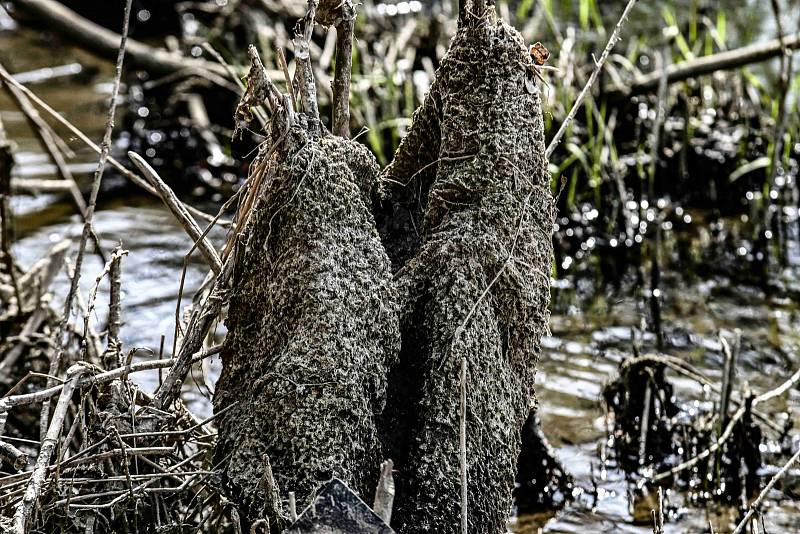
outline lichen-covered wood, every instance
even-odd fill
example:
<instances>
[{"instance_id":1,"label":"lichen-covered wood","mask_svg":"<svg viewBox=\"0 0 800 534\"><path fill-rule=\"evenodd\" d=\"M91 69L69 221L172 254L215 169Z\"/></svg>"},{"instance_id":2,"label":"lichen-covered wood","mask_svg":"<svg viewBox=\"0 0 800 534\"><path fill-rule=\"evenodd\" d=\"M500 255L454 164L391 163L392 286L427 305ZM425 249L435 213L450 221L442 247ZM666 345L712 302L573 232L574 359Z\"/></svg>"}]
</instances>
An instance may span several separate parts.
<instances>
[{"instance_id":1,"label":"lichen-covered wood","mask_svg":"<svg viewBox=\"0 0 800 534\"><path fill-rule=\"evenodd\" d=\"M278 507L271 496L274 488L284 497L293 490L304 507L320 484L335 476L343 479L363 496L373 493L382 459L374 418L383 408L387 369L399 346L396 294L392 285L388 260L380 242L366 199L379 170L373 157L363 145L330 136L313 139L302 126L296 125L269 163L261 194L254 207L237 262L228 321L229 332L222 355L223 367L215 398L216 411L235 405L221 417L216 457L224 463L224 482L252 520L266 516L277 522ZM271 476L266 467L267 458L271 464Z\"/></svg>"},{"instance_id":2,"label":"lichen-covered wood","mask_svg":"<svg viewBox=\"0 0 800 534\"><path fill-rule=\"evenodd\" d=\"M396 275L401 305L402 346L397 381L392 380L386 426L392 439L386 440L399 468L395 519L400 532L457 532L460 512L459 434L460 362L465 357L468 367L466 416L469 530L484 533L505 532L520 444L520 431L529 411L540 337L547 329L554 208L546 165L541 105L538 90L531 90L531 61L520 34L488 12L479 19L468 13L437 73L436 89L416 117L408 138L384 176L387 204L396 195L403 208L413 196L422 218L418 223L421 247ZM409 173L418 153L403 149L438 134L438 153L431 166ZM396 427L402 426L409 442L398 446ZM416 403L411 410L405 407L410 398ZM426 184L434 167L434 183Z\"/></svg>"},{"instance_id":3,"label":"lichen-covered wood","mask_svg":"<svg viewBox=\"0 0 800 534\"><path fill-rule=\"evenodd\" d=\"M223 464L223 485L250 521L267 516L274 527L283 527L281 499L294 490L301 506L307 504L317 488L331 477L339 477L363 497L372 494L382 458L395 459L398 483L392 523L399 532L457 532L460 517L459 414L461 361L466 361L466 447L469 529L481 533L505 533L520 446L520 432L529 412L540 338L547 328L554 206L546 164L541 106L530 57L520 35L488 11L466 12L424 105L415 113L413 126L379 181L375 161L363 146L303 127L303 116L270 134L276 150L262 155L259 194L239 241L221 378L216 389L215 410L223 410L215 460Z\"/></svg>"}]
</instances>

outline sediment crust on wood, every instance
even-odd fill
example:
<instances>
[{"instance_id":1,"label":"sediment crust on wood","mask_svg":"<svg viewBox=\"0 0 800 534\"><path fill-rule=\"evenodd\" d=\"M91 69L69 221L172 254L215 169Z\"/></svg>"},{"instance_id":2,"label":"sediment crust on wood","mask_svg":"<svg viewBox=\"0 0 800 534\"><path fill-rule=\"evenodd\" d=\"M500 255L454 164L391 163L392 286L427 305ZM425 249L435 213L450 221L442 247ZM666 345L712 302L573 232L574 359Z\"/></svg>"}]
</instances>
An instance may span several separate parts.
<instances>
[{"instance_id":1,"label":"sediment crust on wood","mask_svg":"<svg viewBox=\"0 0 800 534\"><path fill-rule=\"evenodd\" d=\"M216 457L226 461L223 474L228 491L244 506L245 516L253 520L266 515L274 526L281 526L280 508L264 496L265 461L268 457L276 488L284 495L293 490L299 506L307 506L319 485L333 477L342 479L363 497L372 495L383 459L374 418L383 408L387 368L400 346L395 291L391 283L389 261L381 245L367 201L378 170L374 157L362 145L333 136L313 140L302 126L296 124L285 141L286 145L271 161L236 266L228 322L229 332L222 355L223 367L214 402L216 412L237 403L221 417Z\"/></svg>"},{"instance_id":2,"label":"sediment crust on wood","mask_svg":"<svg viewBox=\"0 0 800 534\"><path fill-rule=\"evenodd\" d=\"M530 91L530 59L520 34L488 12L481 20L467 15L437 73L440 121L436 131L419 132L418 128L431 128L431 122L415 123L408 135L412 140L439 137L436 174L423 203L420 250L396 275L402 309L400 366L414 377L401 384L391 383L386 428L405 424L411 443L391 452L399 473L395 518L399 532L457 532L460 518L459 427L460 372L462 357L468 364L466 434L469 530L484 533L505 532L523 423L528 415L540 339L547 327L554 209L546 163L541 105L538 90ZM410 395L417 402L411 411L400 408Z\"/></svg>"}]
</instances>

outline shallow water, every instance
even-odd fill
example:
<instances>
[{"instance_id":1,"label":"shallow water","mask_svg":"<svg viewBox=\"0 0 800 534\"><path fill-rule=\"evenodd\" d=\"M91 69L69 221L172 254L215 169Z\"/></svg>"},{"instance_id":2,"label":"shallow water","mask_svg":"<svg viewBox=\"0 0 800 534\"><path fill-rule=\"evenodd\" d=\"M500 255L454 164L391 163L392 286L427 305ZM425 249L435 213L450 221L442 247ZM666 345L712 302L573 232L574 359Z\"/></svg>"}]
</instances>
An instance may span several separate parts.
<instances>
[{"instance_id":1,"label":"shallow water","mask_svg":"<svg viewBox=\"0 0 800 534\"><path fill-rule=\"evenodd\" d=\"M620 361L631 355L631 327L638 326L640 318L634 299L620 299L593 312L553 316L551 337L546 339L537 384L544 429L581 491L573 503L544 525L544 532L593 532L612 531L652 533L651 524L635 526L629 506L628 485L619 471L610 466L603 470L600 451L606 435L606 423L599 395L604 384L614 378ZM743 345L735 388L742 388L746 382L756 393L772 389L784 381L800 364L796 355L800 338L800 321L793 303L769 301L756 292L748 294L720 279L692 287L665 285L668 296L664 311L668 334L674 345L665 352L681 357L715 381L721 381L723 357L717 335L721 329L729 336L733 328L742 329ZM725 532L729 526L718 515L719 510L696 509L684 503L681 495L669 492L667 505L679 508L667 526L667 532L708 532L708 520L712 521L715 532ZM764 515L767 532L796 532L800 521L800 501L783 500ZM669 373L678 400L691 410L695 400L707 410L717 399L694 382ZM782 425L789 409L795 427L799 421L800 392L794 388L786 398L778 399L763 411L776 414L773 420ZM794 468L785 480L786 486L796 486L800 479L800 469ZM652 349L653 336L645 336L643 350ZM642 511L649 518L649 507ZM796 441L791 450L800 446Z\"/></svg>"},{"instance_id":2,"label":"shallow water","mask_svg":"<svg viewBox=\"0 0 800 534\"><path fill-rule=\"evenodd\" d=\"M170 355L174 336L176 305L185 255L193 244L175 219L157 199L137 193L103 195L102 191L93 223L104 250L109 251L119 244L130 253L122 260L124 324L120 333L126 350L136 347L146 350L136 354L158 356L163 335L165 357ZM113 66L71 47L46 48L40 35L26 28L0 31L0 60L11 73L25 72L28 79L35 78L39 69L73 64L77 59L82 65L79 74L48 79L43 83L27 84L33 91L99 144L102 137ZM68 237L74 242L68 257L74 260L83 224L82 220L67 197L49 194L35 196L16 196L12 198L15 240L12 249L16 259L24 268L30 266L54 244ZM4 93L0 90L0 116L9 138L16 144L13 178L56 178L55 171L23 117ZM84 198L98 157L78 139L66 134L63 139L76 156L69 162L69 169L84 187ZM84 300L89 295L104 265L96 254L87 253L83 268L80 287ZM183 303L188 302L208 270L200 259L193 256L187 264ZM104 326L108 296L106 282L99 287L93 325L98 329ZM158 383L158 372L144 372L136 377L145 390L153 391ZM63 271L52 285L56 296L63 298L70 287ZM124 180L107 169L105 183L112 188ZM202 415L210 415L210 405L204 400L196 402L196 411ZM115 153L124 152L124 136L116 135ZM213 231L209 238L219 244L224 237L223 231ZM119 105L116 123L121 124L125 105ZM23 55L7 53L21 48L27 52ZM190 398L201 394L196 388L188 394Z\"/></svg>"},{"instance_id":3,"label":"shallow water","mask_svg":"<svg viewBox=\"0 0 800 534\"><path fill-rule=\"evenodd\" d=\"M517 532L653 532L650 524L635 525L626 479L620 471L601 462L607 428L600 396L604 384L615 377L619 363L631 354L631 327L639 327L644 310L640 300L627 296L601 295L588 299L578 296L572 280L554 281L552 335L546 338L536 385L544 428L576 484L575 500L555 516L515 518L512 528ZM742 329L743 349L735 387L742 390L745 383L758 393L779 385L799 365L800 321L795 304L787 299L768 299L757 290L735 286L724 279L701 280L687 288L679 277L666 275L662 288L665 297L664 322L670 344L667 353L683 357L715 380L721 376L722 358L717 332ZM107 251L119 243L130 253L123 261L124 321L122 336L125 348L144 347L157 356L163 335L165 339L165 356L170 354L183 258L192 243L170 215L157 201L140 196L101 200L94 225ZM0 31L0 58L14 73L78 62L96 72L85 78L62 78L31 87L96 140L100 138L111 66L66 47L51 49L34 33L22 30ZM79 236L82 224L67 199L49 195L15 198L12 205L16 216L16 240L13 251L18 261L27 268L59 239ZM0 114L11 138L18 144L16 176L52 177L53 171L21 117L4 97L0 95ZM680 494L669 493L668 504L676 508L666 526L667 532L707 532L710 520L716 532L725 532L731 517L717 508L699 509L686 504ZM780 489L800 484L800 469L794 468L777 489L764 517L768 532L797 532L800 521L800 502L785 498ZM204 380L199 371L185 388L192 409L203 416L210 413L208 398L220 362L214 357L204 371L208 387L198 385ZM710 407L715 399L694 383L671 374L678 399L689 406ZM800 393L796 389L762 409L780 421L788 412L797 424ZM94 155L71 138L64 139L78 154L73 169L84 181L93 169ZM208 270L199 259L188 263L185 296L189 298ZM102 266L96 256L89 254L83 270L82 293L87 296ZM134 378L149 392L157 385L158 373L139 373ZM104 325L106 293L102 283L95 326ZM66 295L67 279L63 274L55 284L56 295ZM653 335L644 335L644 351L653 346ZM211 236L218 244L225 234L218 232ZM649 518L647 503L638 508ZM8 50L25 50L25 54L8 54Z\"/></svg>"}]
</instances>

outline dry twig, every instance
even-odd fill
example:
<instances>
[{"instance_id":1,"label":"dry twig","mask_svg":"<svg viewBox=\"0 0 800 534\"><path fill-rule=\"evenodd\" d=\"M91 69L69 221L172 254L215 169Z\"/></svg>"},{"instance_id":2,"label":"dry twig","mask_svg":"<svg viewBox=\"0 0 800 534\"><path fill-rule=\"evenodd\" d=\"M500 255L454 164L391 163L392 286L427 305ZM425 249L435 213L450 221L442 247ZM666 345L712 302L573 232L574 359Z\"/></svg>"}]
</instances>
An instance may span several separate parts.
<instances>
[{"instance_id":1,"label":"dry twig","mask_svg":"<svg viewBox=\"0 0 800 534\"><path fill-rule=\"evenodd\" d=\"M67 371L68 380L62 387L60 397L53 414L53 418L42 441L37 461L21 502L17 507L14 514L14 529L17 534L25 534L27 530L27 523L32 510L42 490L47 474L50 459L57 445L68 409L71 403L72 394L81 376L86 369L83 365L76 364Z\"/></svg>"},{"instance_id":2,"label":"dry twig","mask_svg":"<svg viewBox=\"0 0 800 534\"><path fill-rule=\"evenodd\" d=\"M56 350L51 360L49 374L52 376L57 375L64 349L61 338L68 322L74 297L78 287L87 242L93 231L92 225L98 196L106 163L110 151L111 139L114 126L114 119L121 80L123 63L125 55L132 0L127 0L123 17L123 29L120 41L115 70L115 76L109 103L105 130L98 163L94 177L81 238L75 262L75 272L72 278L68 295L64 304L64 309L60 324L55 337L57 345ZM49 418L50 402L45 402L42 407L40 422L41 433L44 437ZM48 379L48 387L52 385L52 381Z\"/></svg>"},{"instance_id":3,"label":"dry twig","mask_svg":"<svg viewBox=\"0 0 800 534\"><path fill-rule=\"evenodd\" d=\"M164 182L153 168L142 158L134 152L128 152L128 156L155 188L164 203L170 210L192 240L197 243L199 249L215 274L218 275L222 269L222 262L216 250L207 238L205 238L199 226L184 207L170 187Z\"/></svg>"},{"instance_id":4,"label":"dry twig","mask_svg":"<svg viewBox=\"0 0 800 534\"><path fill-rule=\"evenodd\" d=\"M656 482L671 477L680 472L692 467L718 450L727 440L731 435L737 422L741 419L747 410L747 402L745 402L729 420L727 425L717 440L711 446L692 458L666 471L657 474L649 478L649 481ZM800 367L793 375L779 386L758 396L754 397L751 404L751 408L755 408L758 404L779 396L795 386L800 380Z\"/></svg>"},{"instance_id":5,"label":"dry twig","mask_svg":"<svg viewBox=\"0 0 800 534\"><path fill-rule=\"evenodd\" d=\"M732 534L740 534L746 528L753 516L758 510L768 494L774 486L788 471L790 467L800 459L800 447L780 470L772 477L768 483L749 507L747 512L744 517L735 528Z\"/></svg>"},{"instance_id":6,"label":"dry twig","mask_svg":"<svg viewBox=\"0 0 800 534\"><path fill-rule=\"evenodd\" d=\"M560 142L567 128L575 116L578 110L582 105L585 98L593 86L609 55L619 39L621 30L631 10L635 4L637 0L629 0L609 39L605 48L599 59L595 61L595 67L587 82L583 88L562 124L547 147L545 154L548 159Z\"/></svg>"}]
</instances>

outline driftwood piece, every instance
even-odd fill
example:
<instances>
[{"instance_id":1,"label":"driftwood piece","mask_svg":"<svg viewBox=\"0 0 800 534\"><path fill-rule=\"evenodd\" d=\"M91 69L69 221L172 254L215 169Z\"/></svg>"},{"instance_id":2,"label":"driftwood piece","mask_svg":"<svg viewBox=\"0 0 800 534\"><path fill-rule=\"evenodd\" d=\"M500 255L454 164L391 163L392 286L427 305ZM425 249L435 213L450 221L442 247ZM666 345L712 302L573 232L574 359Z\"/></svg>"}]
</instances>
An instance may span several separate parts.
<instances>
[{"instance_id":1,"label":"driftwood piece","mask_svg":"<svg viewBox=\"0 0 800 534\"><path fill-rule=\"evenodd\" d=\"M309 534L323 532L327 534L390 534L394 532L375 511L371 510L368 505L341 480L334 478L327 483L321 488L314 501L302 512L297 520L283 534Z\"/></svg>"},{"instance_id":2,"label":"driftwood piece","mask_svg":"<svg viewBox=\"0 0 800 534\"><path fill-rule=\"evenodd\" d=\"M0 459L12 466L15 470L20 471L28 464L28 455L10 444L0 440Z\"/></svg>"}]
</instances>

